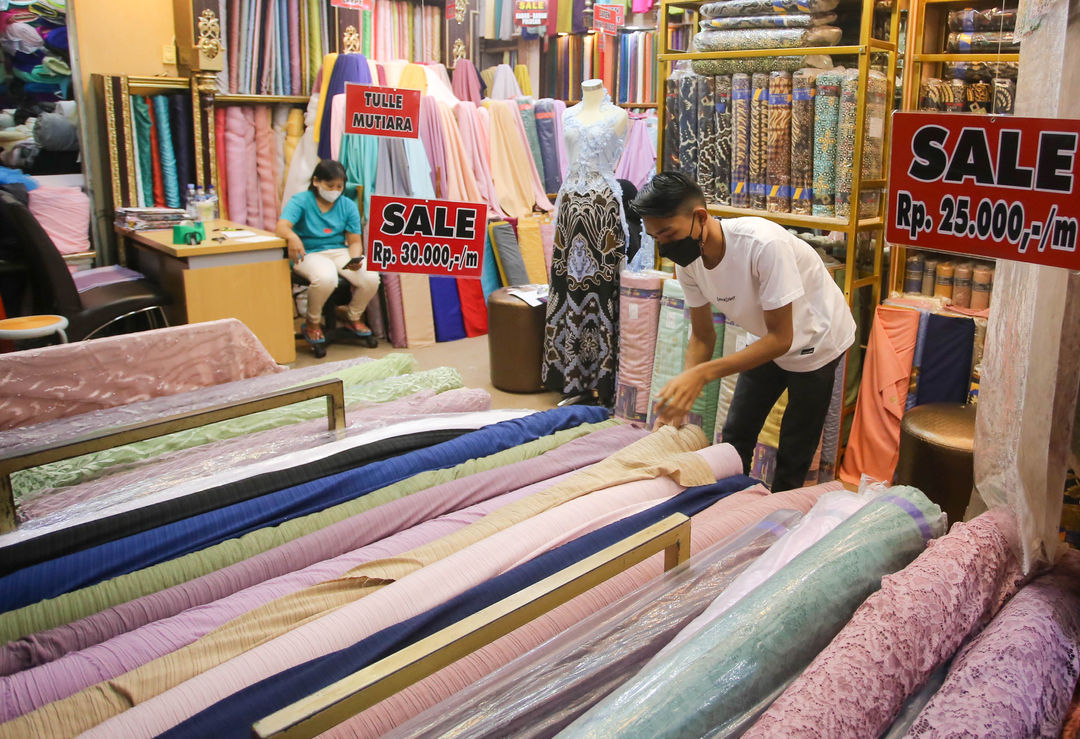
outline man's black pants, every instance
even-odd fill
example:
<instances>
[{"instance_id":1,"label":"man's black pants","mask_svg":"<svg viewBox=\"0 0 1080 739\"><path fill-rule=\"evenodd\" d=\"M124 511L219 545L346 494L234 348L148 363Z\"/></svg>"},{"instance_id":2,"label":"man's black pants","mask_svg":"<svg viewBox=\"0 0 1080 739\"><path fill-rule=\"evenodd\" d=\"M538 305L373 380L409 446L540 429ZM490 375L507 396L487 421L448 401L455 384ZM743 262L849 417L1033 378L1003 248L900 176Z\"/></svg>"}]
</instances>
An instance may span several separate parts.
<instances>
[{"instance_id":1,"label":"man's black pants","mask_svg":"<svg viewBox=\"0 0 1080 739\"><path fill-rule=\"evenodd\" d=\"M776 467L772 490L776 492L802 487L819 443L831 400L837 365L845 354L822 367L809 372L793 372L782 369L772 361L739 375L728 415L722 431L722 441L734 446L742 460L744 473L749 474L757 438L771 410L786 388L788 392L788 402L781 424Z\"/></svg>"}]
</instances>

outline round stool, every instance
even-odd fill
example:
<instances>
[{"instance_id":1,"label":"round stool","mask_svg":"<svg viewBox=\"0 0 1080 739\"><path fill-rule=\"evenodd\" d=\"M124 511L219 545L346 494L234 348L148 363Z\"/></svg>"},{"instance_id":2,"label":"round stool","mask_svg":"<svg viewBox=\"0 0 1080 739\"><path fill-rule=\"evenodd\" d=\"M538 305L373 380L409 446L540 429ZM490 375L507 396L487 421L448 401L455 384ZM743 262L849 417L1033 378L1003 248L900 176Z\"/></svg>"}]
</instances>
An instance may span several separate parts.
<instances>
[{"instance_id":1,"label":"round stool","mask_svg":"<svg viewBox=\"0 0 1080 739\"><path fill-rule=\"evenodd\" d=\"M55 334L59 336L61 343L67 343L67 337L65 331L69 324L68 319L58 315L35 315L10 318L0 320L0 340L6 339L16 341L46 337Z\"/></svg>"},{"instance_id":2,"label":"round stool","mask_svg":"<svg viewBox=\"0 0 1080 739\"><path fill-rule=\"evenodd\" d=\"M896 483L915 487L921 490L947 514L949 524L962 520L972 494L974 473L973 462L973 447L976 411L975 406L949 403L940 403L919 406L907 412L902 421Z\"/></svg>"},{"instance_id":3,"label":"round stool","mask_svg":"<svg viewBox=\"0 0 1080 739\"><path fill-rule=\"evenodd\" d=\"M546 305L531 306L509 293L508 288L499 288L488 297L488 335L491 384L499 390L518 393L533 393L542 391L541 371L546 311Z\"/></svg>"}]
</instances>

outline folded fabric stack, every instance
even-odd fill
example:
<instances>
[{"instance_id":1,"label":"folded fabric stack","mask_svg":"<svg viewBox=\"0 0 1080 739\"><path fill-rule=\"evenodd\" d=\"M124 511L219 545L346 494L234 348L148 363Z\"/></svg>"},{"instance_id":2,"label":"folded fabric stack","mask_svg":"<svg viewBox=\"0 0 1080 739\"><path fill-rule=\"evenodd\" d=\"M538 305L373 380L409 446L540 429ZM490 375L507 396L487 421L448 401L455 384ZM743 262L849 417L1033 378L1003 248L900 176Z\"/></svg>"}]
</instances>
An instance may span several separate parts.
<instances>
[{"instance_id":1,"label":"folded fabric stack","mask_svg":"<svg viewBox=\"0 0 1080 739\"><path fill-rule=\"evenodd\" d=\"M152 207L124 207L116 209L115 223L118 227L136 230L149 230L171 228L188 218L186 211L178 208Z\"/></svg>"}]
</instances>

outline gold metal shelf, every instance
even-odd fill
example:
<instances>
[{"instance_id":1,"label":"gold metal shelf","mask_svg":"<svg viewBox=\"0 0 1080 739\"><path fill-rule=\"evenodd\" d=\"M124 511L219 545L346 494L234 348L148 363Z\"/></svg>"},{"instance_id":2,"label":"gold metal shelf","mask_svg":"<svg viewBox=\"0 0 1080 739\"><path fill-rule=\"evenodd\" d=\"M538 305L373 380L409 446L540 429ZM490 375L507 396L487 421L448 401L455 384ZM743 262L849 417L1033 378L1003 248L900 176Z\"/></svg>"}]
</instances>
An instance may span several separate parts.
<instances>
[{"instance_id":1,"label":"gold metal shelf","mask_svg":"<svg viewBox=\"0 0 1080 739\"><path fill-rule=\"evenodd\" d=\"M803 47L779 49L758 49L723 51L693 52L665 53L657 55L658 60L662 62L686 60L703 60L787 56L828 55L859 55L867 53L867 47L859 45L848 46Z\"/></svg>"},{"instance_id":2,"label":"gold metal shelf","mask_svg":"<svg viewBox=\"0 0 1080 739\"><path fill-rule=\"evenodd\" d=\"M309 96L295 95L269 95L247 94L215 94L215 101L219 103L234 104L306 104L309 100Z\"/></svg>"},{"instance_id":3,"label":"gold metal shelf","mask_svg":"<svg viewBox=\"0 0 1080 739\"><path fill-rule=\"evenodd\" d=\"M708 206L709 213L723 217L736 217L755 216L765 218L782 225L816 229L839 230L844 230L852 228L852 222L848 218L827 217L787 213L765 211L754 209L722 205L713 203ZM884 222L880 217L859 219L855 226L860 231L869 230L881 227Z\"/></svg>"},{"instance_id":4,"label":"gold metal shelf","mask_svg":"<svg viewBox=\"0 0 1080 739\"><path fill-rule=\"evenodd\" d=\"M129 92L133 94L154 94L160 91L187 91L191 89L191 83L190 78L158 77L150 76L128 76L127 80Z\"/></svg>"},{"instance_id":5,"label":"gold metal shelf","mask_svg":"<svg viewBox=\"0 0 1080 739\"><path fill-rule=\"evenodd\" d=\"M1011 62L1020 62L1020 53L1007 53L1003 54L987 53L972 54L964 53L920 53L912 55L912 60L916 62L928 63L941 62L970 62L974 63Z\"/></svg>"},{"instance_id":6,"label":"gold metal shelf","mask_svg":"<svg viewBox=\"0 0 1080 739\"><path fill-rule=\"evenodd\" d=\"M625 102L617 104L621 107L627 109L635 109L639 108L650 109L654 109L658 107L657 103L645 102Z\"/></svg>"}]
</instances>

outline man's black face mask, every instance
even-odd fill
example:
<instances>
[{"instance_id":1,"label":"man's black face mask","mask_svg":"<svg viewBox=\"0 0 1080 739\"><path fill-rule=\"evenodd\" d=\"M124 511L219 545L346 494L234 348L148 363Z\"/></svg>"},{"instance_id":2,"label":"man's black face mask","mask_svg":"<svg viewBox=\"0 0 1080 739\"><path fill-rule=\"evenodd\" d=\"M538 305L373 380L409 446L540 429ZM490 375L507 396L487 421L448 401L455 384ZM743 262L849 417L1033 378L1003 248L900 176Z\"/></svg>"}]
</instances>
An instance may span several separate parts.
<instances>
[{"instance_id":1,"label":"man's black face mask","mask_svg":"<svg viewBox=\"0 0 1080 739\"><path fill-rule=\"evenodd\" d=\"M662 257L669 259L682 267L687 267L701 256L701 245L704 235L704 223L699 234L696 238L693 234L693 222L692 222L689 235L684 238L664 243L659 245L659 252Z\"/></svg>"}]
</instances>

